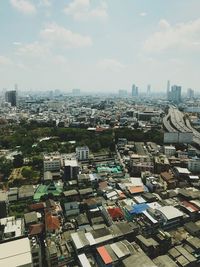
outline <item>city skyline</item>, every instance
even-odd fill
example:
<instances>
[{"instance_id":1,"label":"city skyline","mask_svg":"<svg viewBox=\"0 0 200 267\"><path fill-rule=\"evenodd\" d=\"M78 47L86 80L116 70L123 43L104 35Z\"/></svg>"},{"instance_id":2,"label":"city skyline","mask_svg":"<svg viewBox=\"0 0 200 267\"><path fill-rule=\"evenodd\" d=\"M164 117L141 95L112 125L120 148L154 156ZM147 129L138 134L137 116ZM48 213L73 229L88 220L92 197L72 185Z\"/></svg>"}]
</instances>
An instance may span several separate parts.
<instances>
[{"instance_id":1,"label":"city skyline","mask_svg":"<svg viewBox=\"0 0 200 267\"><path fill-rule=\"evenodd\" d=\"M131 90L132 83L138 84L140 88L146 88L147 84L151 84L152 91L166 91L166 80L173 81L173 84L180 84L185 91L189 88L194 88L198 93L199 85L198 71L199 67L200 31L200 18L198 12L200 4L197 0L188 1L184 0L170 1L165 2L157 0L153 3L146 0L140 1L129 1L124 2L117 0L104 1L74 0L65 1L45 0L10 0L0 2L1 24L0 73L1 77L0 88L12 89L15 83L19 84L20 89L44 90L61 89L69 91L73 88L79 88L90 92L99 91L103 92L121 89Z\"/></svg>"}]
</instances>

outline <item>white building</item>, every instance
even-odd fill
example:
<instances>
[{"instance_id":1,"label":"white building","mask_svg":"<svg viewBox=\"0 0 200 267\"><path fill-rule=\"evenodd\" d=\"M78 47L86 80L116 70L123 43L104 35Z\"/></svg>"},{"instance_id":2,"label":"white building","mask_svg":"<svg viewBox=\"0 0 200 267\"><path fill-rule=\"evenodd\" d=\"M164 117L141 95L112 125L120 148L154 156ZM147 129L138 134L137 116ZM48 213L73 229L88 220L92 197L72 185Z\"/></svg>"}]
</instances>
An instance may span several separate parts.
<instances>
[{"instance_id":1,"label":"white building","mask_svg":"<svg viewBox=\"0 0 200 267\"><path fill-rule=\"evenodd\" d=\"M25 238L19 239L0 244L0 266L14 267L18 266L19 267L25 266L27 267L31 267L33 266L32 261L31 246L28 238L27 237Z\"/></svg>"},{"instance_id":2,"label":"white building","mask_svg":"<svg viewBox=\"0 0 200 267\"><path fill-rule=\"evenodd\" d=\"M14 238L20 238L18 237L22 236L24 230L23 227L22 219L21 218L15 219L15 217L13 216L9 217L7 217L0 219L0 225L3 226L4 226L3 237L4 240Z\"/></svg>"},{"instance_id":3,"label":"white building","mask_svg":"<svg viewBox=\"0 0 200 267\"><path fill-rule=\"evenodd\" d=\"M167 229L173 228L179 226L180 223L182 219L184 214L179 210L175 207L171 206L161 206L161 207L156 209L156 210L161 216L163 220L163 227L165 227L165 229L169 228Z\"/></svg>"},{"instance_id":4,"label":"white building","mask_svg":"<svg viewBox=\"0 0 200 267\"><path fill-rule=\"evenodd\" d=\"M164 146L164 154L168 157L174 156L176 152L176 148L173 146Z\"/></svg>"},{"instance_id":5,"label":"white building","mask_svg":"<svg viewBox=\"0 0 200 267\"><path fill-rule=\"evenodd\" d=\"M44 168L44 172L49 171L60 171L61 165L61 159L60 155L56 154L54 155L45 155L44 157L43 164Z\"/></svg>"},{"instance_id":6,"label":"white building","mask_svg":"<svg viewBox=\"0 0 200 267\"><path fill-rule=\"evenodd\" d=\"M193 173L199 173L200 171L200 159L198 158L194 158L189 161L188 162L188 169Z\"/></svg>"},{"instance_id":7,"label":"white building","mask_svg":"<svg viewBox=\"0 0 200 267\"><path fill-rule=\"evenodd\" d=\"M77 159L81 161L84 160L88 160L89 158L89 148L86 146L82 147L77 147L76 150L76 155Z\"/></svg>"}]
</instances>

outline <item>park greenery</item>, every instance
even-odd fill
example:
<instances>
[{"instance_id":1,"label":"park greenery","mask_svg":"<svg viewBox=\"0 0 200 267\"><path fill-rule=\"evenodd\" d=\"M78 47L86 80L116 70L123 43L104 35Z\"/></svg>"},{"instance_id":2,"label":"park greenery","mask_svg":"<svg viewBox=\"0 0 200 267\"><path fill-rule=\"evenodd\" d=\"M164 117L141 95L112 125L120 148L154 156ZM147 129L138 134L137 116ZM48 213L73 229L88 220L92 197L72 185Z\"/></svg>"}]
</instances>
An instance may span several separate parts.
<instances>
[{"instance_id":1,"label":"park greenery","mask_svg":"<svg viewBox=\"0 0 200 267\"><path fill-rule=\"evenodd\" d=\"M32 167L23 171L23 175L33 179L36 175L37 171L42 171L43 161L43 154L57 151L61 153L69 153L74 152L76 146L88 146L92 153L96 153L102 151L114 152L118 138L125 138L130 141L143 142L151 141L162 145L163 137L163 133L158 130L150 130L146 132L142 130L125 128L111 129L100 132L88 131L87 129L79 128L71 128L57 127L50 123L44 123L40 124L36 122L28 123L23 121L18 125L8 125L0 128L0 149L18 150L20 153L14 157L13 163L4 157L0 158L0 169L6 178L11 172L12 168L18 168L26 165ZM45 139L41 141L41 139L46 137L52 137L47 140ZM76 142L69 142L74 141Z\"/></svg>"}]
</instances>

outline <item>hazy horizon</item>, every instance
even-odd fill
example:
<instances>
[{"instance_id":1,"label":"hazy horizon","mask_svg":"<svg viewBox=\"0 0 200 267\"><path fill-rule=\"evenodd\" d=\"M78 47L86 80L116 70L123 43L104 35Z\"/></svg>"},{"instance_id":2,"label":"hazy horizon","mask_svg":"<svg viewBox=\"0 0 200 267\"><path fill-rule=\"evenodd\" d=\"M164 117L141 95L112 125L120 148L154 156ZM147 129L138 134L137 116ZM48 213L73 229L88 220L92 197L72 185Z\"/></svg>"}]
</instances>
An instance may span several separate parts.
<instances>
[{"instance_id":1,"label":"hazy horizon","mask_svg":"<svg viewBox=\"0 0 200 267\"><path fill-rule=\"evenodd\" d=\"M40 89L45 90L61 89L69 91L73 88L79 88L88 92L108 92L113 90L116 94L118 89L124 89L130 92L133 83L139 86L142 92L147 88L147 84L151 84L152 90L163 92L167 86L167 79L173 84L181 85L184 89L193 88L196 92L200 87L199 76L200 62L199 58L200 46L200 0L183 0L169 1L156 0L152 1L146 0L128 0L124 1L116 0L33 0L9 0L0 2L1 37L0 58L0 91L4 88L11 89L17 83L20 90Z\"/></svg>"}]
</instances>

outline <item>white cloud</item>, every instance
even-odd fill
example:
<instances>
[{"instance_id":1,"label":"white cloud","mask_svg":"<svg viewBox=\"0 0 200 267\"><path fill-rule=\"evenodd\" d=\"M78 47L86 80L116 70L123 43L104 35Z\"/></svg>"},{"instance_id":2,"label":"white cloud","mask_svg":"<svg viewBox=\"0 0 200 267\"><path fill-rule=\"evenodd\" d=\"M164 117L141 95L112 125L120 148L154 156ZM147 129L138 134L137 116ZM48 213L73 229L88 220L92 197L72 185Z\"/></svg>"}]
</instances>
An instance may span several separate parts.
<instances>
[{"instance_id":1,"label":"white cloud","mask_svg":"<svg viewBox=\"0 0 200 267\"><path fill-rule=\"evenodd\" d=\"M159 29L148 38L145 42L143 47L146 52L161 52L169 50L176 51L184 51L190 52L199 51L200 49L200 19L196 19L198 20L191 21L184 23L180 23L173 26L167 21L162 19L159 23Z\"/></svg>"},{"instance_id":2,"label":"white cloud","mask_svg":"<svg viewBox=\"0 0 200 267\"><path fill-rule=\"evenodd\" d=\"M23 43L16 41L12 43L14 44L12 45L19 46Z\"/></svg>"},{"instance_id":3,"label":"white cloud","mask_svg":"<svg viewBox=\"0 0 200 267\"><path fill-rule=\"evenodd\" d=\"M4 67L5 66L9 66L13 64L12 60L9 58L5 56L1 56L0 54L0 67L3 66Z\"/></svg>"},{"instance_id":4,"label":"white cloud","mask_svg":"<svg viewBox=\"0 0 200 267\"><path fill-rule=\"evenodd\" d=\"M169 30L171 26L169 22L167 20L163 19L159 21L158 25L161 31L162 30Z\"/></svg>"},{"instance_id":5,"label":"white cloud","mask_svg":"<svg viewBox=\"0 0 200 267\"><path fill-rule=\"evenodd\" d=\"M17 67L21 69L25 69L31 71L31 69L38 70L51 69L55 67L60 69L58 70L66 71L69 67L69 63L66 57L62 53L64 48L76 48L80 47L89 46L93 43L90 37L75 33L67 29L56 24L50 24L41 31L39 40L32 43L22 44L14 41L15 47L15 61L18 60ZM61 54L57 53L61 52Z\"/></svg>"},{"instance_id":6,"label":"white cloud","mask_svg":"<svg viewBox=\"0 0 200 267\"><path fill-rule=\"evenodd\" d=\"M11 5L19 11L23 13L28 15L35 14L36 12L36 8L30 1L26 0L10 0Z\"/></svg>"},{"instance_id":7,"label":"white cloud","mask_svg":"<svg viewBox=\"0 0 200 267\"><path fill-rule=\"evenodd\" d=\"M19 47L16 52L16 55L25 56L25 57L38 58L46 57L50 52L48 46L44 44L40 44L39 42L33 42L35 43L26 44Z\"/></svg>"},{"instance_id":8,"label":"white cloud","mask_svg":"<svg viewBox=\"0 0 200 267\"><path fill-rule=\"evenodd\" d=\"M100 60L97 64L97 66L103 70L109 71L118 72L124 69L125 67L125 65L124 65L117 60L115 59L108 58L106 59Z\"/></svg>"},{"instance_id":9,"label":"white cloud","mask_svg":"<svg viewBox=\"0 0 200 267\"><path fill-rule=\"evenodd\" d=\"M139 15L143 17L147 16L147 13L145 12L141 12Z\"/></svg>"},{"instance_id":10,"label":"white cloud","mask_svg":"<svg viewBox=\"0 0 200 267\"><path fill-rule=\"evenodd\" d=\"M70 30L58 25L54 23L47 26L47 27L40 32L40 37L41 35L42 39L50 44L55 44L61 47L69 48L80 47L92 46L92 41L91 37L86 35L82 35L78 33L75 33Z\"/></svg>"},{"instance_id":11,"label":"white cloud","mask_svg":"<svg viewBox=\"0 0 200 267\"><path fill-rule=\"evenodd\" d=\"M99 6L93 8L91 5L91 0L74 0L68 4L65 8L64 10L65 14L70 15L76 20L81 20L98 19L103 20L107 18L108 16L107 9L107 5L105 2L101 2Z\"/></svg>"},{"instance_id":12,"label":"white cloud","mask_svg":"<svg viewBox=\"0 0 200 267\"><path fill-rule=\"evenodd\" d=\"M62 70L62 69L67 70L69 65L67 60L65 56L58 54L54 53L51 49L48 44L40 42L36 42L32 43L26 44L20 46L16 48L15 56L15 60L17 63L15 64L18 68L31 71L47 70L51 70L52 68Z\"/></svg>"}]
</instances>

